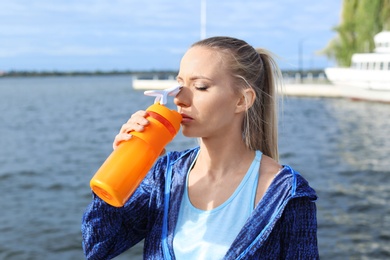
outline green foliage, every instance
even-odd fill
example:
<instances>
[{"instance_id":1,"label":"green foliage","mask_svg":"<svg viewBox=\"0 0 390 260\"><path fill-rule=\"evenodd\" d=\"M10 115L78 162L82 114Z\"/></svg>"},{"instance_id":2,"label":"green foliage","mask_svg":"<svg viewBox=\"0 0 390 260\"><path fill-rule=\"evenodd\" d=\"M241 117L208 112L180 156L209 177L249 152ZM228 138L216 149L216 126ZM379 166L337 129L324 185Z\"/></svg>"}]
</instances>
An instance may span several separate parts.
<instances>
[{"instance_id":1,"label":"green foliage","mask_svg":"<svg viewBox=\"0 0 390 260\"><path fill-rule=\"evenodd\" d=\"M384 29L390 30L390 0L344 0L343 3L341 17L341 23L333 29L337 34L337 36L329 42L327 46L322 52L330 58L335 60L341 66L350 66L351 58L354 53L368 52L372 52L375 46L374 45L373 36Z\"/></svg>"},{"instance_id":2,"label":"green foliage","mask_svg":"<svg viewBox=\"0 0 390 260\"><path fill-rule=\"evenodd\" d=\"M382 9L380 15L380 19L382 23L382 29L385 30L390 30L390 0L384 0L383 2Z\"/></svg>"}]
</instances>

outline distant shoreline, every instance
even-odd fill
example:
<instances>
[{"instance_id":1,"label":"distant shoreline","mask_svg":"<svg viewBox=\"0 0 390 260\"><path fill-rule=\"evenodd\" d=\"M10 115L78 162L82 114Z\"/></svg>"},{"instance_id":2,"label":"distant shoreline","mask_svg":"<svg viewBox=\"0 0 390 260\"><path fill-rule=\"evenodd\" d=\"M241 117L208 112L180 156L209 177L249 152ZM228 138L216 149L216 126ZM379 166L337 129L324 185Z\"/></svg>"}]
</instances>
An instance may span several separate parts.
<instances>
[{"instance_id":1,"label":"distant shoreline","mask_svg":"<svg viewBox=\"0 0 390 260\"><path fill-rule=\"evenodd\" d=\"M112 71L18 71L0 72L0 78L9 77L39 77L62 76L96 76L103 75L101 76L112 75L135 75L139 76L156 74L159 75L166 75L177 74L177 71L152 71L154 70L146 71L117 71Z\"/></svg>"},{"instance_id":2,"label":"distant shoreline","mask_svg":"<svg viewBox=\"0 0 390 260\"><path fill-rule=\"evenodd\" d=\"M127 75L141 77L147 77L156 76L160 78L167 78L171 76L176 76L178 72L171 70L155 70L133 71L132 70L120 71L115 70L109 71L102 71L96 70L98 71L6 71L0 71L0 78L21 77L41 77L64 76L96 76L119 75ZM294 76L298 73L303 75L303 78L309 74L315 78L324 73L324 69L313 69L311 70L302 70L304 71L296 70L282 70L283 75L288 76Z\"/></svg>"}]
</instances>

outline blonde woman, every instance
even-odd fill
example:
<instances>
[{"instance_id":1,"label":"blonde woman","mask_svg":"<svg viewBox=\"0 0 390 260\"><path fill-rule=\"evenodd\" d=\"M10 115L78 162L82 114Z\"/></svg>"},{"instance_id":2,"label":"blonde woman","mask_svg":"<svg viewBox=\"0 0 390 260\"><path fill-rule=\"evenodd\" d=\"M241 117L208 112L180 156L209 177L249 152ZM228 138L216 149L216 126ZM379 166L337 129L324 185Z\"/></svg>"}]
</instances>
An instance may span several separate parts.
<instances>
[{"instance_id":1,"label":"blonde woman","mask_svg":"<svg viewBox=\"0 0 390 260\"><path fill-rule=\"evenodd\" d=\"M182 131L185 136L199 138L199 147L179 152L170 152L160 158L123 208L116 208L107 204L94 195L93 200L84 213L82 227L84 253L88 259L111 259L144 239L144 259L318 259L316 211L315 201L317 197L314 191L300 174L287 165L279 165L278 160L276 95L275 87L281 73L272 57L263 49L255 49L244 41L229 37L212 37L193 44L182 58L177 79L182 88L174 100L182 117ZM114 148L122 141L132 138L128 133L133 130L141 132L148 123L145 110L135 113L123 127L114 142Z\"/></svg>"}]
</instances>

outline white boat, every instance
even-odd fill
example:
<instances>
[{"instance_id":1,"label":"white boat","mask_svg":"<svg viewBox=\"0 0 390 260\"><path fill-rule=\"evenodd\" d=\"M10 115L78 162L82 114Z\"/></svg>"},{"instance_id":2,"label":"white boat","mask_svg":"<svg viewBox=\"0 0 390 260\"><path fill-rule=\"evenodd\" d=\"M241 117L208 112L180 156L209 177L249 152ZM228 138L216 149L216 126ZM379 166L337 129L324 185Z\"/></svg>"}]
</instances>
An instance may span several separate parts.
<instances>
[{"instance_id":1,"label":"white boat","mask_svg":"<svg viewBox=\"0 0 390 260\"><path fill-rule=\"evenodd\" d=\"M352 56L351 68L329 68L325 69L326 75L330 82L336 85L347 86L365 89L381 91L390 91L390 31L384 31L374 35L375 49L373 53L357 53Z\"/></svg>"},{"instance_id":2,"label":"white boat","mask_svg":"<svg viewBox=\"0 0 390 260\"><path fill-rule=\"evenodd\" d=\"M177 80L176 80L172 77L170 77L166 79L160 79L156 77L151 79L137 78L139 77L133 76L132 79L132 85L133 89L140 90L151 90L155 89L158 90L170 88L175 86L178 85Z\"/></svg>"}]
</instances>

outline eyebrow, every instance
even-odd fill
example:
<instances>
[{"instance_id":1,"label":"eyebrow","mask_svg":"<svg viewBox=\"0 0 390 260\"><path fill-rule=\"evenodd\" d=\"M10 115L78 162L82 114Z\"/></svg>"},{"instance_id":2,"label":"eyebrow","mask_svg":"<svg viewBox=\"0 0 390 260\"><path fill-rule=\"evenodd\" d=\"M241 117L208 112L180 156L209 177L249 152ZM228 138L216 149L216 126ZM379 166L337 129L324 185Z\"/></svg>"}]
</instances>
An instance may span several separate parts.
<instances>
[{"instance_id":1,"label":"eyebrow","mask_svg":"<svg viewBox=\"0 0 390 260\"><path fill-rule=\"evenodd\" d=\"M194 75L196 76L191 76L189 79L192 81L199 79L205 79L211 81L212 81L212 79L205 76L199 75ZM183 80L183 78L182 78L178 75L177 77L176 75L176 80Z\"/></svg>"}]
</instances>

